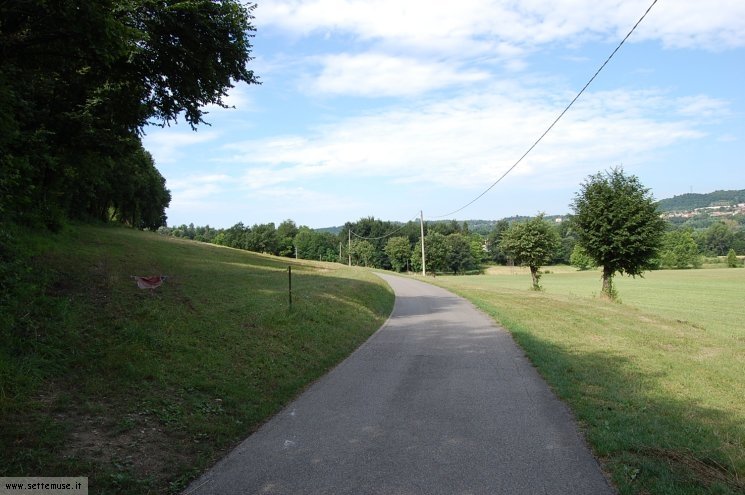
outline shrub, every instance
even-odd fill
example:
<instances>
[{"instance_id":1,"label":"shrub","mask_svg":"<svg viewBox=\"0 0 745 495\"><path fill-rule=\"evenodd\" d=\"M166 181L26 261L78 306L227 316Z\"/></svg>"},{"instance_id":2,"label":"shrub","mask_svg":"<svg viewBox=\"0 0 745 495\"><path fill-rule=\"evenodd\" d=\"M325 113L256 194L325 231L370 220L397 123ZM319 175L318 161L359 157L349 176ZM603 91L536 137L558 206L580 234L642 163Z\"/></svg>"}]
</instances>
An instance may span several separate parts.
<instances>
[{"instance_id":1,"label":"shrub","mask_svg":"<svg viewBox=\"0 0 745 495\"><path fill-rule=\"evenodd\" d=\"M740 263L737 257L734 249L730 249L728 252L726 259L728 267L733 268L738 267Z\"/></svg>"}]
</instances>

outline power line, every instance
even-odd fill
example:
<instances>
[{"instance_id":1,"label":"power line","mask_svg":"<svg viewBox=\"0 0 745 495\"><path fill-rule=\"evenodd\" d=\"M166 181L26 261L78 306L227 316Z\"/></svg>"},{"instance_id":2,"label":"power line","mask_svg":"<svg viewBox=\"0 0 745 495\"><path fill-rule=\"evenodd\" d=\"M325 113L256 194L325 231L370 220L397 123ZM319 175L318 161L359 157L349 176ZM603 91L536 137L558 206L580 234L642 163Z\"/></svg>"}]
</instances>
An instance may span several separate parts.
<instances>
[{"instance_id":1,"label":"power line","mask_svg":"<svg viewBox=\"0 0 745 495\"><path fill-rule=\"evenodd\" d=\"M574 98L542 134L514 164L485 190L472 200L463 206L453 211L443 215L431 218L443 218L452 215L461 211L474 203L482 197L501 181L519 165L522 161L539 143L551 130L579 98L618 51L659 0L654 0L645 12L613 51Z\"/></svg>"}]
</instances>

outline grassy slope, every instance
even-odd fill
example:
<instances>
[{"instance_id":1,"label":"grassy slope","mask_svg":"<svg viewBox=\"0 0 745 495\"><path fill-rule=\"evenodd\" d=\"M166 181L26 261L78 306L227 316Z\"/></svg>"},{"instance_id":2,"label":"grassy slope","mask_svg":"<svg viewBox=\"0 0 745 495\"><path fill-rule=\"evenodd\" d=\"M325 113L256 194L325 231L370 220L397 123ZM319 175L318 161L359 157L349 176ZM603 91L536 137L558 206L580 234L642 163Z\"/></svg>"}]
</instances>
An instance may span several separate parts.
<instances>
[{"instance_id":1,"label":"grassy slope","mask_svg":"<svg viewBox=\"0 0 745 495\"><path fill-rule=\"evenodd\" d=\"M480 277L437 277L437 283L464 295L508 328L558 395L569 403L587 434L588 439L622 493L657 494L745 493L745 270L704 270L651 272L643 279L617 279L617 286L624 304L613 304L591 296L600 290L599 274L558 269L543 277L544 293L529 292L529 275L505 268Z\"/></svg>"},{"instance_id":2,"label":"grassy slope","mask_svg":"<svg viewBox=\"0 0 745 495\"><path fill-rule=\"evenodd\" d=\"M350 353L382 324L392 308L393 295L388 287L369 272L320 263L302 263L118 228L75 226L56 236L22 235L20 250L30 250L35 272L15 270L9 296L0 302L7 312L0 335L0 476L89 476L93 493L174 493L299 392ZM130 275L168 275L163 286L153 291L138 289ZM287 265L293 265L293 308L287 311Z\"/></svg>"}]
</instances>

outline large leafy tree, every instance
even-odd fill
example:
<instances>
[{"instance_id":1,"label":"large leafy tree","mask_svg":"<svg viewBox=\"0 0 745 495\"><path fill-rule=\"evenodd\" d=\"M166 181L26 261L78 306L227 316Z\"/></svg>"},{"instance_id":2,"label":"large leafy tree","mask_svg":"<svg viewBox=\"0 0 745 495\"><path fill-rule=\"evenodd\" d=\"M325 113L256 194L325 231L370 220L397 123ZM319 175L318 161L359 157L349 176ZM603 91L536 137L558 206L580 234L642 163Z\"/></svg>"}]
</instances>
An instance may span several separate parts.
<instances>
[{"instance_id":1,"label":"large leafy tree","mask_svg":"<svg viewBox=\"0 0 745 495\"><path fill-rule=\"evenodd\" d=\"M280 224L277 228L277 235L279 248L277 253L281 256L294 257L295 253L294 240L298 232L298 228L293 220L287 219Z\"/></svg>"},{"instance_id":2,"label":"large leafy tree","mask_svg":"<svg viewBox=\"0 0 745 495\"><path fill-rule=\"evenodd\" d=\"M130 177L129 170L142 153L140 135L148 123L166 125L182 117L193 127L203 122L205 104L221 105L228 89L236 82L258 82L249 68L252 8L234 0L13 0L0 3L0 212L19 221L43 220L50 226L65 216L104 216L120 197L130 195L131 185L155 183ZM156 194L155 206L168 195L165 186ZM146 187L138 185L143 200Z\"/></svg>"},{"instance_id":3,"label":"large leafy tree","mask_svg":"<svg viewBox=\"0 0 745 495\"><path fill-rule=\"evenodd\" d=\"M636 176L626 176L621 168L615 168L606 172L589 176L576 194L572 206L574 213L573 225L577 233L578 243L602 270L602 292L606 297L615 298L612 280L616 273L626 274L632 276L642 275L644 271L650 268L660 246L665 227L665 223L658 213L656 205L648 189L644 187Z\"/></svg>"},{"instance_id":4,"label":"large leafy tree","mask_svg":"<svg viewBox=\"0 0 745 495\"><path fill-rule=\"evenodd\" d=\"M266 224L254 224L246 235L246 242L245 249L255 252L270 254L278 254L278 240L274 223L270 223Z\"/></svg>"},{"instance_id":5,"label":"large leafy tree","mask_svg":"<svg viewBox=\"0 0 745 495\"><path fill-rule=\"evenodd\" d=\"M401 229L408 230L399 224L380 220L373 217L368 217L361 219L355 223L347 222L344 229L339 233L339 240L347 245L348 237L348 230L352 230L352 239L365 240L373 246L373 250L367 261L367 266L386 269L391 267L389 260L385 252L385 247L389 238L388 236L392 231Z\"/></svg>"},{"instance_id":6,"label":"large leafy tree","mask_svg":"<svg viewBox=\"0 0 745 495\"><path fill-rule=\"evenodd\" d=\"M447 262L448 248L446 240L446 236L438 232L433 231L425 236L425 260L427 270L433 273L446 271L448 268ZM420 250L414 250L419 252L419 256L421 254Z\"/></svg>"},{"instance_id":7,"label":"large leafy tree","mask_svg":"<svg viewBox=\"0 0 745 495\"><path fill-rule=\"evenodd\" d=\"M298 247L298 253L300 258L305 259L328 261L339 261L339 256L337 236L329 232L320 232L313 230L306 226L300 226L295 240Z\"/></svg>"},{"instance_id":8,"label":"large leafy tree","mask_svg":"<svg viewBox=\"0 0 745 495\"><path fill-rule=\"evenodd\" d=\"M680 229L666 232L664 234L660 251L660 262L661 266L669 268L679 268L679 269L691 267L696 268L700 268L702 264L702 258L697 244L690 229Z\"/></svg>"},{"instance_id":9,"label":"large leafy tree","mask_svg":"<svg viewBox=\"0 0 745 495\"><path fill-rule=\"evenodd\" d=\"M357 240L352 242L351 250L353 258L359 263L361 263L366 267L374 266L373 263L376 252L375 247L369 240Z\"/></svg>"},{"instance_id":10,"label":"large leafy tree","mask_svg":"<svg viewBox=\"0 0 745 495\"><path fill-rule=\"evenodd\" d=\"M473 257L469 240L465 235L458 233L454 233L447 236L445 240L446 252L446 265L447 269L455 274L462 272L475 267L476 263Z\"/></svg>"},{"instance_id":11,"label":"large leafy tree","mask_svg":"<svg viewBox=\"0 0 745 495\"><path fill-rule=\"evenodd\" d=\"M412 249L408 238L400 236L389 238L384 249L394 271L400 272L407 268L408 263L412 253Z\"/></svg>"},{"instance_id":12,"label":"large leafy tree","mask_svg":"<svg viewBox=\"0 0 745 495\"><path fill-rule=\"evenodd\" d=\"M499 264L507 264L507 256L501 248L501 236L509 227L509 221L503 219L496 222L492 230L487 237L487 244L489 255L493 261Z\"/></svg>"},{"instance_id":13,"label":"large leafy tree","mask_svg":"<svg viewBox=\"0 0 745 495\"><path fill-rule=\"evenodd\" d=\"M430 274L447 270L447 254L448 250L446 242L446 236L434 231L431 231L425 235L424 245L425 243L425 253L426 271ZM412 249L411 260L411 266L413 270L418 272L422 270L422 254L420 244L417 243Z\"/></svg>"},{"instance_id":14,"label":"large leafy tree","mask_svg":"<svg viewBox=\"0 0 745 495\"><path fill-rule=\"evenodd\" d=\"M732 248L735 241L735 234L730 225L722 221L717 221L710 226L703 234L703 240L704 248L709 255L718 256L723 256L727 254L728 250Z\"/></svg>"},{"instance_id":15,"label":"large leafy tree","mask_svg":"<svg viewBox=\"0 0 745 495\"><path fill-rule=\"evenodd\" d=\"M559 235L555 228L543 218L542 214L525 222L514 223L502 234L500 244L503 251L517 263L529 267L532 279L532 286L534 290L540 290L540 268L552 259L560 245Z\"/></svg>"}]
</instances>

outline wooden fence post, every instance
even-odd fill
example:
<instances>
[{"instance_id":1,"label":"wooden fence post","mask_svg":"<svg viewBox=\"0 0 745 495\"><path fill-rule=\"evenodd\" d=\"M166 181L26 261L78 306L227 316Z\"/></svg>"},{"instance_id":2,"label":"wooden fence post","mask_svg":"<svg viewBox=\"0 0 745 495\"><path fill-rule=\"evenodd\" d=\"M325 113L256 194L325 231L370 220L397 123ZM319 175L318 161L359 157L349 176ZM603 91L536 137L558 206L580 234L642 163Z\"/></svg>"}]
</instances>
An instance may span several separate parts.
<instances>
[{"instance_id":1,"label":"wooden fence post","mask_svg":"<svg viewBox=\"0 0 745 495\"><path fill-rule=\"evenodd\" d=\"M288 266L288 294L289 308L291 311L292 307L292 275L291 266Z\"/></svg>"}]
</instances>

